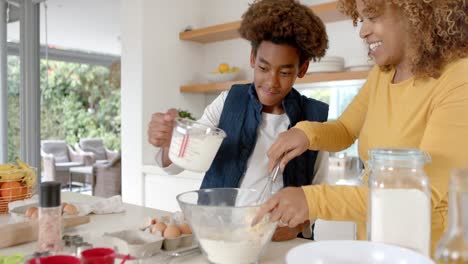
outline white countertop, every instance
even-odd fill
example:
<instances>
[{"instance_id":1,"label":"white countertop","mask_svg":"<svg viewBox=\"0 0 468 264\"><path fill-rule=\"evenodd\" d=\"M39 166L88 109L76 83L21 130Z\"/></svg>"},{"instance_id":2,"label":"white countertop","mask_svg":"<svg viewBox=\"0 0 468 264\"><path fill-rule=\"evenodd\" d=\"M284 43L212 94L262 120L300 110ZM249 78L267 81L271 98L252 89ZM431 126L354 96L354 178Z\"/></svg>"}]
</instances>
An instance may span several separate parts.
<instances>
[{"instance_id":1,"label":"white countertop","mask_svg":"<svg viewBox=\"0 0 468 264\"><path fill-rule=\"evenodd\" d=\"M164 211L128 204L124 204L126 212L117 214L95 215L91 215L91 222L87 224L64 230L66 234L79 234L85 237L97 238L101 237L104 232L111 232L128 229L138 228L144 218L148 216L154 217L171 214ZM264 256L260 258L260 263L265 264L284 263L286 254L288 250L298 245L311 241L298 238L290 241L280 242L270 242ZM17 253L29 254L33 253L36 246L36 242L32 242L0 250L0 255L7 255ZM65 202L81 202L94 201L101 198L76 193L64 192L61 199ZM205 257L200 254L195 256L180 257L172 260L171 263L204 263L208 263ZM12 218L8 215L0 215L0 225L8 223Z\"/></svg>"}]
</instances>

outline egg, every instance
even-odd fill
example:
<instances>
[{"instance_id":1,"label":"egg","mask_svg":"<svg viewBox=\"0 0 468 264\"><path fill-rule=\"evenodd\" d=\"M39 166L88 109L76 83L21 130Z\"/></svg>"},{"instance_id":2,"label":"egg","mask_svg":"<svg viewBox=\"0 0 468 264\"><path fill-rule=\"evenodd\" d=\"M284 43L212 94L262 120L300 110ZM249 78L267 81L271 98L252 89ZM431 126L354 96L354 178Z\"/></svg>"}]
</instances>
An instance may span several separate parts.
<instances>
[{"instance_id":1,"label":"egg","mask_svg":"<svg viewBox=\"0 0 468 264\"><path fill-rule=\"evenodd\" d=\"M176 225L168 225L163 234L164 238L172 239L175 238L179 237L181 235L181 231L179 229Z\"/></svg>"},{"instance_id":2,"label":"egg","mask_svg":"<svg viewBox=\"0 0 468 264\"><path fill-rule=\"evenodd\" d=\"M37 207L30 207L26 210L25 215L25 217L31 218L32 214L38 210Z\"/></svg>"},{"instance_id":3,"label":"egg","mask_svg":"<svg viewBox=\"0 0 468 264\"><path fill-rule=\"evenodd\" d=\"M61 205L62 215L64 212L64 207L69 204L65 202L64 201Z\"/></svg>"},{"instance_id":4,"label":"egg","mask_svg":"<svg viewBox=\"0 0 468 264\"><path fill-rule=\"evenodd\" d=\"M71 204L66 204L63 209L63 212L69 215L76 215L78 214L78 210L77 210L76 206L75 206Z\"/></svg>"},{"instance_id":5,"label":"egg","mask_svg":"<svg viewBox=\"0 0 468 264\"><path fill-rule=\"evenodd\" d=\"M167 227L163 222L159 222L154 225L153 225L151 229L151 233L155 233L157 231L161 232L162 235Z\"/></svg>"},{"instance_id":6,"label":"egg","mask_svg":"<svg viewBox=\"0 0 468 264\"><path fill-rule=\"evenodd\" d=\"M192 231L190 227L187 223L183 223L178 226L178 227L182 234L192 234Z\"/></svg>"}]
</instances>

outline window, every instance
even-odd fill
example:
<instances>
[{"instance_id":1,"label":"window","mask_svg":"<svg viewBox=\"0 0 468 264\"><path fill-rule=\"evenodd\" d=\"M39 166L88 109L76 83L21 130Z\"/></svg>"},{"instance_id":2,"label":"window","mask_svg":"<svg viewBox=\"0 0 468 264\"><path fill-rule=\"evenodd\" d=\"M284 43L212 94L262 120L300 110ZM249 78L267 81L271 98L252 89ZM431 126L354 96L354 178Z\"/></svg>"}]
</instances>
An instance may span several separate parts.
<instances>
[{"instance_id":1,"label":"window","mask_svg":"<svg viewBox=\"0 0 468 264\"><path fill-rule=\"evenodd\" d=\"M79 138L94 137L102 138L110 149L120 149L120 64L114 64L109 67L79 63L75 63L60 61L49 61L41 60L41 139L63 139L72 144L78 142ZM13 162L20 153L20 137L19 86L20 82L19 57L15 56L8 56L8 161Z\"/></svg>"},{"instance_id":2,"label":"window","mask_svg":"<svg viewBox=\"0 0 468 264\"><path fill-rule=\"evenodd\" d=\"M310 98L322 101L329 104L329 120L336 120L347 107L364 83L366 80L354 80L350 81L344 81L328 82L308 84L303 84L295 85L295 88L302 94ZM336 154L345 154L349 156L358 156L357 145L357 140L352 146L345 150Z\"/></svg>"}]
</instances>

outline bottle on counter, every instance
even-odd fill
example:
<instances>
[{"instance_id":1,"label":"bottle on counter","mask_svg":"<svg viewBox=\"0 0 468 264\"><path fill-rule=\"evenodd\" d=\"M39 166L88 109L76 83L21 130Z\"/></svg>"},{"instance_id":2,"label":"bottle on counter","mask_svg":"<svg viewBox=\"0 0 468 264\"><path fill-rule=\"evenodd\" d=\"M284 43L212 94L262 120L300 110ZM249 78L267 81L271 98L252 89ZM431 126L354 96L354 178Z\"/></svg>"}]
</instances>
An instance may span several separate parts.
<instances>
[{"instance_id":1,"label":"bottle on counter","mask_svg":"<svg viewBox=\"0 0 468 264\"><path fill-rule=\"evenodd\" d=\"M39 223L38 230L39 228L38 237L38 251L43 252L47 251L53 254L60 252L62 249L62 228L61 190L61 184L58 182L45 182L40 184L39 197L39 217L38 219Z\"/></svg>"},{"instance_id":2,"label":"bottle on counter","mask_svg":"<svg viewBox=\"0 0 468 264\"><path fill-rule=\"evenodd\" d=\"M368 169L370 170L369 179L369 202L367 230L368 240L396 245L412 249L429 257L430 251L431 211L431 196L428 178L423 169L424 165L430 161L430 157L425 153L417 149L387 149L377 148L369 151Z\"/></svg>"},{"instance_id":3,"label":"bottle on counter","mask_svg":"<svg viewBox=\"0 0 468 264\"><path fill-rule=\"evenodd\" d=\"M468 170L466 169L453 170L449 187L449 199L448 222L448 228L436 247L435 258L438 264L455 264L468 263Z\"/></svg>"}]
</instances>

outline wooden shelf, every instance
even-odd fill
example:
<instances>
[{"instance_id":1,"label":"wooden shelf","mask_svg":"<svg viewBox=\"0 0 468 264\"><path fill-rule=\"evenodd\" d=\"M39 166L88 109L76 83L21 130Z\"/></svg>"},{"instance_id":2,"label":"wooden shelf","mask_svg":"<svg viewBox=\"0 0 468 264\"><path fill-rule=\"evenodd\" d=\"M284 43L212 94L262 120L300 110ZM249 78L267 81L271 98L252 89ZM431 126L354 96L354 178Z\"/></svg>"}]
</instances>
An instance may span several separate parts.
<instances>
[{"instance_id":1,"label":"wooden shelf","mask_svg":"<svg viewBox=\"0 0 468 264\"><path fill-rule=\"evenodd\" d=\"M215 83L198 84L190 85L185 85L180 87L180 91L183 93L215 93L227 90L229 90L233 84L242 84L249 83L252 81L244 80L240 80L238 81L223 82Z\"/></svg>"},{"instance_id":2,"label":"wooden shelf","mask_svg":"<svg viewBox=\"0 0 468 264\"><path fill-rule=\"evenodd\" d=\"M356 80L363 79L367 78L368 71L358 71L354 72L345 72L323 73L314 73L305 75L303 78L296 78L296 84L312 83L321 82L335 81L346 80ZM215 93L223 91L230 89L232 85L237 84L242 84L249 83L252 81L246 80L241 80L237 81L215 83L200 84L190 85L185 85L180 87L180 91L183 93Z\"/></svg>"},{"instance_id":3,"label":"wooden shelf","mask_svg":"<svg viewBox=\"0 0 468 264\"><path fill-rule=\"evenodd\" d=\"M208 43L239 38L240 36L238 32L241 23L242 22L238 21L228 23L212 26L178 33L181 40L193 41L201 43ZM337 2L333 2L310 6L309 8L313 10L323 21L325 23L341 21L348 19L348 18L339 12L336 8Z\"/></svg>"}]
</instances>

